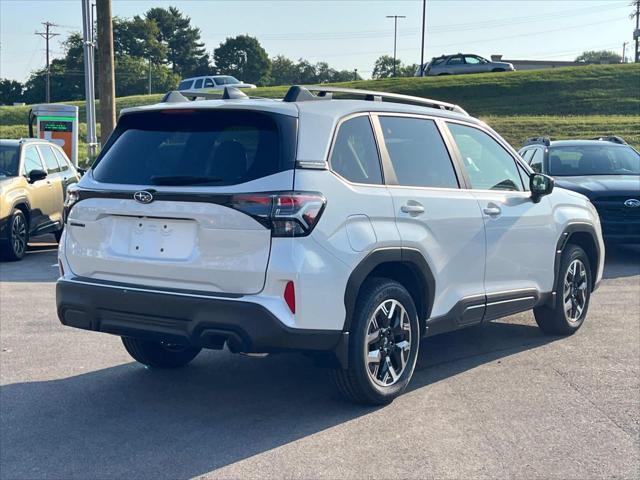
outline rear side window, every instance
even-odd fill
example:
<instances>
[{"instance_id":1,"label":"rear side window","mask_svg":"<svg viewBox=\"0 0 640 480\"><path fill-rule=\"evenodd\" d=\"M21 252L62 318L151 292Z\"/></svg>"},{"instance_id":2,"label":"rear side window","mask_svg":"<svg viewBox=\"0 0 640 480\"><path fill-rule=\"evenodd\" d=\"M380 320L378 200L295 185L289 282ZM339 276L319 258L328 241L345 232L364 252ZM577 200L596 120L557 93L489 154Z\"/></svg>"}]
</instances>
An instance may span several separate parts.
<instances>
[{"instance_id":1,"label":"rear side window","mask_svg":"<svg viewBox=\"0 0 640 480\"><path fill-rule=\"evenodd\" d=\"M433 120L402 117L382 117L380 119L386 147L399 184L407 186L453 188L458 188L458 181L449 155L438 129Z\"/></svg>"},{"instance_id":2,"label":"rear side window","mask_svg":"<svg viewBox=\"0 0 640 480\"><path fill-rule=\"evenodd\" d=\"M197 89L202 88L203 84L203 79L199 79L195 81L194 88Z\"/></svg>"},{"instance_id":3,"label":"rear side window","mask_svg":"<svg viewBox=\"0 0 640 480\"><path fill-rule=\"evenodd\" d=\"M335 142L330 160L333 171L350 181L355 183L372 184L382 184L382 176L378 153L370 121L368 116L358 116L345 121L340 126Z\"/></svg>"},{"instance_id":4,"label":"rear side window","mask_svg":"<svg viewBox=\"0 0 640 480\"><path fill-rule=\"evenodd\" d=\"M187 90L192 87L191 86L193 82L192 80L185 80L179 83L178 90Z\"/></svg>"},{"instance_id":5,"label":"rear side window","mask_svg":"<svg viewBox=\"0 0 640 480\"><path fill-rule=\"evenodd\" d=\"M65 171L69 169L69 165L68 160L67 160L65 155L59 150L54 148L53 150L56 156L61 171Z\"/></svg>"},{"instance_id":6,"label":"rear side window","mask_svg":"<svg viewBox=\"0 0 640 480\"><path fill-rule=\"evenodd\" d=\"M130 114L122 117L111 141L92 169L95 180L106 183L141 185L233 185L243 183L294 168L296 128L296 119L283 115L246 111L220 110L167 110Z\"/></svg>"},{"instance_id":7,"label":"rear side window","mask_svg":"<svg viewBox=\"0 0 640 480\"><path fill-rule=\"evenodd\" d=\"M44 145L38 147L43 158L47 169L48 173L55 173L60 171L60 167L51 147Z\"/></svg>"}]
</instances>

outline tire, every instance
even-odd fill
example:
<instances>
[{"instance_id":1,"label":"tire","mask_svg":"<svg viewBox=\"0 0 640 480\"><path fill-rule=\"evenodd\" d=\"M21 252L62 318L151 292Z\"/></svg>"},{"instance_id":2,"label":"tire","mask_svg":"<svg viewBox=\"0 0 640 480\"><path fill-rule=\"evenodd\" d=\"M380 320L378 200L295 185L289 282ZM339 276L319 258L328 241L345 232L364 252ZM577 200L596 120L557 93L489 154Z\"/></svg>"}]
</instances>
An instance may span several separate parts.
<instances>
[{"instance_id":1,"label":"tire","mask_svg":"<svg viewBox=\"0 0 640 480\"><path fill-rule=\"evenodd\" d=\"M23 212L18 209L14 209L8 223L7 240L2 243L1 248L3 257L8 260L13 261L21 260L26 253L29 236L28 222Z\"/></svg>"},{"instance_id":2,"label":"tire","mask_svg":"<svg viewBox=\"0 0 640 480\"><path fill-rule=\"evenodd\" d=\"M559 271L555 289L556 293L553 306L542 306L534 309L534 315L537 323L541 330L548 334L570 335L576 332L584 322L587 315L591 292L592 279L588 257L582 248L576 245L568 244L562 253L561 266Z\"/></svg>"},{"instance_id":3,"label":"tire","mask_svg":"<svg viewBox=\"0 0 640 480\"><path fill-rule=\"evenodd\" d=\"M334 380L339 391L348 399L355 402L372 405L385 405L404 392L413 374L419 350L420 330L416 309L412 298L406 289L398 282L381 278L375 278L366 281L361 288L354 312L349 342L349 364L346 370L339 368L334 370Z\"/></svg>"},{"instance_id":4,"label":"tire","mask_svg":"<svg viewBox=\"0 0 640 480\"><path fill-rule=\"evenodd\" d=\"M137 361L151 368L166 369L176 368L184 366L194 359L202 349L199 348L165 344L158 342L154 342L128 337L121 337L124 346L128 353Z\"/></svg>"},{"instance_id":5,"label":"tire","mask_svg":"<svg viewBox=\"0 0 640 480\"><path fill-rule=\"evenodd\" d=\"M59 244L62 237L63 232L64 230L62 229L53 233L55 238L57 244L58 243Z\"/></svg>"}]
</instances>

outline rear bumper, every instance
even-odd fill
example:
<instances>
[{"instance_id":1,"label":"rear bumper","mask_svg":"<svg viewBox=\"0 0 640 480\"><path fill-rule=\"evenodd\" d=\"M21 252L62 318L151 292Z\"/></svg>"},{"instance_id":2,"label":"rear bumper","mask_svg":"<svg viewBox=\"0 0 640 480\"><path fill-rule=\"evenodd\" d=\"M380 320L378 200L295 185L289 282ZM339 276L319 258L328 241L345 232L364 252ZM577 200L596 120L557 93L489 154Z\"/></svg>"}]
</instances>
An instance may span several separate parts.
<instances>
[{"instance_id":1,"label":"rear bumper","mask_svg":"<svg viewBox=\"0 0 640 480\"><path fill-rule=\"evenodd\" d=\"M243 300L170 292L149 291L136 287L122 285L89 283L77 280L61 279L56 284L57 313L62 324L76 328L145 339L206 348L222 348L225 343L231 351L249 352L310 351L337 352L348 338L340 330L315 330L290 328L282 323L264 306Z\"/></svg>"}]
</instances>

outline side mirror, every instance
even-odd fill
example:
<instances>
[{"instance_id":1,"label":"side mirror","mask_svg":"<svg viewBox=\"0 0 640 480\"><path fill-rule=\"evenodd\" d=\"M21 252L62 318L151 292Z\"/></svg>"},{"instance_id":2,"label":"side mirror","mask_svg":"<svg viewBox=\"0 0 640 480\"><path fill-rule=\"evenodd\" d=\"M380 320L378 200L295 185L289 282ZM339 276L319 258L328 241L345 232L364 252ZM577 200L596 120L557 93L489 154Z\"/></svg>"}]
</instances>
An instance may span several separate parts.
<instances>
[{"instance_id":1,"label":"side mirror","mask_svg":"<svg viewBox=\"0 0 640 480\"><path fill-rule=\"evenodd\" d=\"M28 175L29 183L34 183L37 181L45 179L47 176L47 172L43 170L39 169L34 169L29 172L29 177Z\"/></svg>"},{"instance_id":2,"label":"side mirror","mask_svg":"<svg viewBox=\"0 0 640 480\"><path fill-rule=\"evenodd\" d=\"M76 167L76 170L80 176L83 176L87 171L88 170L78 167Z\"/></svg>"},{"instance_id":3,"label":"side mirror","mask_svg":"<svg viewBox=\"0 0 640 480\"><path fill-rule=\"evenodd\" d=\"M532 196L533 202L539 202L540 198L551 193L554 187L554 180L552 177L539 173L533 173L530 178L530 189Z\"/></svg>"}]
</instances>

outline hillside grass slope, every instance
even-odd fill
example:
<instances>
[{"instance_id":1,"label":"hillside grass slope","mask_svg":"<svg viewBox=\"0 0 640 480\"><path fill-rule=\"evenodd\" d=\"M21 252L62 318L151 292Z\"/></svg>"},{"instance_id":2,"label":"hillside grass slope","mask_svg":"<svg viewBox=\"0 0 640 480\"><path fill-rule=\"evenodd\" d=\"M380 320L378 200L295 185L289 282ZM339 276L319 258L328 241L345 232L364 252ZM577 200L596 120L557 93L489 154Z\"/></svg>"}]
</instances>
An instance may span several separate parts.
<instances>
[{"instance_id":1,"label":"hillside grass slope","mask_svg":"<svg viewBox=\"0 0 640 480\"><path fill-rule=\"evenodd\" d=\"M636 148L640 148L640 64L602 65L475 75L384 79L341 83L337 86L399 93L436 99L458 104L474 116L480 117L492 126L515 147L519 148L528 136L547 135L554 139L575 138L587 138L599 135L613 134L622 136ZM0 106L0 138L17 138L27 135L27 119L29 107ZM117 112L124 108L157 103L163 95L140 95L116 99ZM248 92L253 96L282 99L289 86L259 88ZM80 134L82 140L86 131L84 102L66 102L80 107ZM86 157L86 147L81 141L79 158Z\"/></svg>"}]
</instances>

